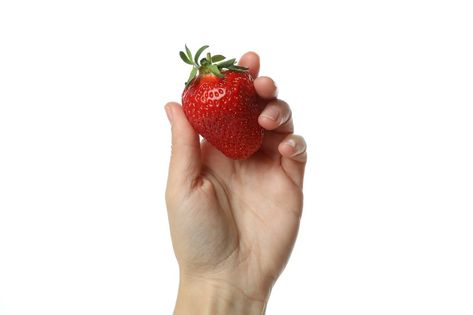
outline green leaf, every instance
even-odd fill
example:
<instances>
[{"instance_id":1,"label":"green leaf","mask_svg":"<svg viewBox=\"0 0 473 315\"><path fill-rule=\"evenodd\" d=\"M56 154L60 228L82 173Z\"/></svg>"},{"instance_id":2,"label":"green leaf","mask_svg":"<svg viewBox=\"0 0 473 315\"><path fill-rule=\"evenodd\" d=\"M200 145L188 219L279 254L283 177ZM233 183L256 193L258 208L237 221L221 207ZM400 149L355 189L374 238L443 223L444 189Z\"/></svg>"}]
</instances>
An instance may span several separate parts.
<instances>
[{"instance_id":1,"label":"green leaf","mask_svg":"<svg viewBox=\"0 0 473 315\"><path fill-rule=\"evenodd\" d=\"M219 62L225 59L226 58L222 55L213 55L211 59L213 63Z\"/></svg>"},{"instance_id":2,"label":"green leaf","mask_svg":"<svg viewBox=\"0 0 473 315\"><path fill-rule=\"evenodd\" d=\"M206 58L209 64L213 63L212 62L211 57L211 55L208 51Z\"/></svg>"},{"instance_id":3,"label":"green leaf","mask_svg":"<svg viewBox=\"0 0 473 315\"><path fill-rule=\"evenodd\" d=\"M191 62L183 51L180 51L179 53L181 58L184 62L188 64L193 65L193 63Z\"/></svg>"},{"instance_id":4,"label":"green leaf","mask_svg":"<svg viewBox=\"0 0 473 315\"><path fill-rule=\"evenodd\" d=\"M237 65L233 65L232 67L237 69L246 71L250 69L249 68Z\"/></svg>"},{"instance_id":5,"label":"green leaf","mask_svg":"<svg viewBox=\"0 0 473 315\"><path fill-rule=\"evenodd\" d=\"M209 68L212 73L213 74L218 77L220 78L224 77L223 76L219 69L216 65L210 65Z\"/></svg>"},{"instance_id":6,"label":"green leaf","mask_svg":"<svg viewBox=\"0 0 473 315\"><path fill-rule=\"evenodd\" d=\"M231 59L226 61L220 62L222 63L217 64L218 68L222 69L223 68L227 68L233 65L234 65L234 64L236 60L234 57L233 59Z\"/></svg>"},{"instance_id":7,"label":"green leaf","mask_svg":"<svg viewBox=\"0 0 473 315\"><path fill-rule=\"evenodd\" d=\"M192 54L190 50L187 46L186 44L185 47L189 61L191 61L192 63L193 57L192 59Z\"/></svg>"},{"instance_id":8,"label":"green leaf","mask_svg":"<svg viewBox=\"0 0 473 315\"><path fill-rule=\"evenodd\" d=\"M202 58L200 61L200 65L204 66L208 64L208 62L206 58Z\"/></svg>"},{"instance_id":9,"label":"green leaf","mask_svg":"<svg viewBox=\"0 0 473 315\"><path fill-rule=\"evenodd\" d=\"M195 56L194 59L195 63L198 64L198 62L199 58L203 51L209 47L210 46L207 45L203 46L197 51Z\"/></svg>"},{"instance_id":10,"label":"green leaf","mask_svg":"<svg viewBox=\"0 0 473 315\"><path fill-rule=\"evenodd\" d=\"M234 68L228 68L228 70L239 72L246 72L249 70L245 70Z\"/></svg>"},{"instance_id":11,"label":"green leaf","mask_svg":"<svg viewBox=\"0 0 473 315\"><path fill-rule=\"evenodd\" d=\"M185 82L186 86L195 78L195 77L197 73L198 69L195 67L193 67L189 77L186 83Z\"/></svg>"},{"instance_id":12,"label":"green leaf","mask_svg":"<svg viewBox=\"0 0 473 315\"><path fill-rule=\"evenodd\" d=\"M245 72L249 70L248 68L236 65L231 65L233 66L229 66L228 69L231 70L241 72Z\"/></svg>"}]
</instances>

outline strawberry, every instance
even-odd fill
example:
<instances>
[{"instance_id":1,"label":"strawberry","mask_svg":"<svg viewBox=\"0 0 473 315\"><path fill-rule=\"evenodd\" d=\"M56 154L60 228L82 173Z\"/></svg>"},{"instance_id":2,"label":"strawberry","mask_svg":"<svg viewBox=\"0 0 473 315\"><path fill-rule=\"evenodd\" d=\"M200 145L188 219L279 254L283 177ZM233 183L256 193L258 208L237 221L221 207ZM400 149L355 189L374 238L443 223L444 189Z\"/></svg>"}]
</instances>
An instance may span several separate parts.
<instances>
[{"instance_id":1,"label":"strawberry","mask_svg":"<svg viewBox=\"0 0 473 315\"><path fill-rule=\"evenodd\" d=\"M180 55L184 62L193 66L190 76L182 95L182 105L184 113L195 130L216 148L229 158L237 160L246 159L260 149L263 138L263 130L257 122L264 105L255 90L252 77L247 68L236 65L234 59L225 60L225 56L207 54L205 58L199 60L200 55L208 46L201 47L193 58L191 51L186 47L186 52L181 51Z\"/></svg>"}]
</instances>

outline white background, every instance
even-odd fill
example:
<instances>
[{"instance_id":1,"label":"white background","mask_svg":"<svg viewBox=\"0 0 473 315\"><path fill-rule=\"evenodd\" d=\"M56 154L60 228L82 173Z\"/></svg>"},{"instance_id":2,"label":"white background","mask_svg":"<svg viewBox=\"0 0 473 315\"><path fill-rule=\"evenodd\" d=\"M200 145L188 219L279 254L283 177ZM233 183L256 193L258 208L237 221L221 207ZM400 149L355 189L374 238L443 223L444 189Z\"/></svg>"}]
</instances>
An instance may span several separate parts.
<instances>
[{"instance_id":1,"label":"white background","mask_svg":"<svg viewBox=\"0 0 473 315\"><path fill-rule=\"evenodd\" d=\"M473 11L469 1L287 1L283 2L237 1L43 1L1 0L0 4L0 315L47 314L172 314L178 282L178 272L170 241L164 198L165 183L170 147L170 130L162 108L166 101L179 99L189 68L177 57L185 42L194 50L204 44L211 45L212 52L237 57L249 49L261 54L262 74L275 77L282 97L293 107L297 133L305 135L309 148L303 221L292 259L273 291L266 314L473 314Z\"/></svg>"}]
</instances>

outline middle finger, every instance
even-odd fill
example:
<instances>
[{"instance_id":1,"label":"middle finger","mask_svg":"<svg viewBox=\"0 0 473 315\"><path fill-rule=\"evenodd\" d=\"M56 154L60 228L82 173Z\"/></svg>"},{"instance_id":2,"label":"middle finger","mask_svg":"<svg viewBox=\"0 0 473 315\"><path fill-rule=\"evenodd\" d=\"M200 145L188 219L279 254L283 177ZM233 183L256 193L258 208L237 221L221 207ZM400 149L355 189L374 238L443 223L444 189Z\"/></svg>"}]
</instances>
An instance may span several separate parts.
<instances>
[{"instance_id":1,"label":"middle finger","mask_svg":"<svg viewBox=\"0 0 473 315\"><path fill-rule=\"evenodd\" d=\"M294 128L291 109L287 103L278 99L276 99L269 102L264 109L260 115L258 119L260 126L267 130L271 130L278 133L293 133Z\"/></svg>"}]
</instances>

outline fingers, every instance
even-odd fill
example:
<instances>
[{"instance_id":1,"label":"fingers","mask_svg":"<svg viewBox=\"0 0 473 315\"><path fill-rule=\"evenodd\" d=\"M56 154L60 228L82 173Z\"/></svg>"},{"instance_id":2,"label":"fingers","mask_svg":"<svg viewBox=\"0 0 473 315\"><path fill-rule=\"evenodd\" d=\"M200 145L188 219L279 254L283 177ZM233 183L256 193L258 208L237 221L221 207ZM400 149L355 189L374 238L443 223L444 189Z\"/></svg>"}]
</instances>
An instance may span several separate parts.
<instances>
[{"instance_id":1,"label":"fingers","mask_svg":"<svg viewBox=\"0 0 473 315\"><path fill-rule=\"evenodd\" d=\"M260 115L258 121L261 126L267 130L271 130L278 133L292 133L294 130L294 126L292 118L292 113L290 109L288 104L284 101L275 99L269 102L264 109Z\"/></svg>"},{"instance_id":2,"label":"fingers","mask_svg":"<svg viewBox=\"0 0 473 315\"><path fill-rule=\"evenodd\" d=\"M260 59L258 55L254 52L246 52L240 59L238 64L245 67L249 68L249 72L255 80L254 84L256 90L260 97L267 99L271 99L277 97L277 87L275 83L271 78L263 76L264 77L258 77L260 66Z\"/></svg>"},{"instance_id":3,"label":"fingers","mask_svg":"<svg viewBox=\"0 0 473 315\"><path fill-rule=\"evenodd\" d=\"M305 167L307 159L306 144L304 138L298 135L290 134L279 144L278 149L282 156L281 160L281 164L286 173L298 186L302 187Z\"/></svg>"},{"instance_id":4,"label":"fingers","mask_svg":"<svg viewBox=\"0 0 473 315\"><path fill-rule=\"evenodd\" d=\"M245 67L249 68L249 71L253 78L257 78L258 76L259 71L260 67L260 59L258 55L254 52L246 52L240 59L238 64Z\"/></svg>"},{"instance_id":5,"label":"fingers","mask_svg":"<svg viewBox=\"0 0 473 315\"><path fill-rule=\"evenodd\" d=\"M278 91L276 84L271 78L262 76L264 77L258 77L254 82L255 89L260 97L271 100L260 115L258 120L260 125L267 130L271 130L280 133L292 133L294 129L291 110L286 102L276 99Z\"/></svg>"},{"instance_id":6,"label":"fingers","mask_svg":"<svg viewBox=\"0 0 473 315\"><path fill-rule=\"evenodd\" d=\"M290 134L279 144L278 149L282 156L298 162L305 163L307 159L306 148L306 143L303 137L298 135Z\"/></svg>"},{"instance_id":7,"label":"fingers","mask_svg":"<svg viewBox=\"0 0 473 315\"><path fill-rule=\"evenodd\" d=\"M273 99L277 97L277 93L278 93L277 87L275 83L271 78L263 76L256 78L254 82L255 89L259 96L265 99Z\"/></svg>"},{"instance_id":8,"label":"fingers","mask_svg":"<svg viewBox=\"0 0 473 315\"><path fill-rule=\"evenodd\" d=\"M254 52L248 52L243 55L239 61L239 65L249 68L249 72L255 80L254 82L255 88L260 97L267 99L271 99L277 97L277 87L275 83L271 78L263 76L264 77L258 77L260 66L260 59L258 55Z\"/></svg>"},{"instance_id":9,"label":"fingers","mask_svg":"<svg viewBox=\"0 0 473 315\"><path fill-rule=\"evenodd\" d=\"M260 115L258 121L262 127L276 133L267 135L263 146L268 152L273 151L276 145L275 141L279 141L284 134L288 134L278 146L277 149L281 155L281 164L286 173L298 186L302 187L305 165L307 160L306 145L305 140L300 136L292 134L294 131L294 127L291 110L286 102L276 99L278 92L275 82L270 77L257 77L259 72L260 64L259 56L253 52L248 52L241 57L239 64L248 68L255 81L254 83L256 91L261 98L271 100Z\"/></svg>"},{"instance_id":10,"label":"fingers","mask_svg":"<svg viewBox=\"0 0 473 315\"><path fill-rule=\"evenodd\" d=\"M200 144L198 135L188 121L181 107L178 103L171 102L171 103L166 104L165 109L171 124L172 134L172 152L169 170L168 185L179 187L184 189L187 188L191 189L196 179L200 174L201 165L200 154Z\"/></svg>"}]
</instances>

